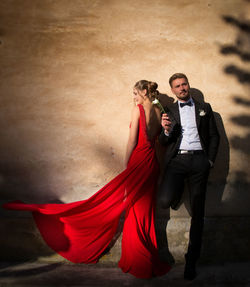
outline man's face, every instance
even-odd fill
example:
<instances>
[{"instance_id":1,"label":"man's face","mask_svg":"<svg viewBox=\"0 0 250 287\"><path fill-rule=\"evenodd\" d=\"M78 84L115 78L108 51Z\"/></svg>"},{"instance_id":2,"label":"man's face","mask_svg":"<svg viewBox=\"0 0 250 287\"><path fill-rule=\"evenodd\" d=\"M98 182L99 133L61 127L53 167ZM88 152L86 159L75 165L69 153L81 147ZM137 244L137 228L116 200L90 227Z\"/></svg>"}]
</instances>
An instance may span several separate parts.
<instances>
[{"instance_id":1,"label":"man's face","mask_svg":"<svg viewBox=\"0 0 250 287\"><path fill-rule=\"evenodd\" d=\"M189 93L189 89L190 89L188 81L184 78L177 78L179 79L175 79L172 83L172 87L171 89L173 93L174 93L178 100L183 101L187 101L190 97Z\"/></svg>"}]
</instances>

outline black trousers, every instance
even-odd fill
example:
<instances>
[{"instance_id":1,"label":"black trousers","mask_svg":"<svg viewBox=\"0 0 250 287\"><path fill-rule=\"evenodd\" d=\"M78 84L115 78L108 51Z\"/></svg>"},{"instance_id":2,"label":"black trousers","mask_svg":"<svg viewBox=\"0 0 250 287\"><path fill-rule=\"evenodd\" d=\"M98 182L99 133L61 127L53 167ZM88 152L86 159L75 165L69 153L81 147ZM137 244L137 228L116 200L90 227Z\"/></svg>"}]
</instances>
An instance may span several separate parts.
<instances>
[{"instance_id":1,"label":"black trousers","mask_svg":"<svg viewBox=\"0 0 250 287\"><path fill-rule=\"evenodd\" d=\"M187 181L189 191L189 195L191 211L191 224L190 229L188 251L185 258L195 261L199 258L201 249L204 220L206 189L210 166L207 156L203 153L198 154L177 154L169 163L164 173L160 187L158 197L159 205L163 208L167 208L171 207L175 209L181 199L184 189L185 181Z\"/></svg>"}]
</instances>

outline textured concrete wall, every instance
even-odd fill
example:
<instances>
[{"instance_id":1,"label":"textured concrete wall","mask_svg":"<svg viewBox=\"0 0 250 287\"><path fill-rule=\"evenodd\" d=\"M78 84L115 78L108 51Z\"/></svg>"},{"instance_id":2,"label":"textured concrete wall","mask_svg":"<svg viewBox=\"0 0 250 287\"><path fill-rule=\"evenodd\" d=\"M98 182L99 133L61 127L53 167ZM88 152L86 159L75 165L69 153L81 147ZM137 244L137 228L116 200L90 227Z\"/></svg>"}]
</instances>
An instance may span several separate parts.
<instances>
[{"instance_id":1,"label":"textured concrete wall","mask_svg":"<svg viewBox=\"0 0 250 287\"><path fill-rule=\"evenodd\" d=\"M136 0L121 1L115 0L34 1L2 0L0 4L0 89L1 93L0 134L0 176L1 202L18 198L30 202L67 202L87 198L122 170L132 101L132 87L137 80L148 79L158 82L160 92L172 97L167 78L175 72L184 72L188 75L194 96L211 103L214 110L221 136L221 143L217 162L210 176L206 210L207 217L237 216L241 218L249 218L250 213L249 164L250 116L249 111L250 102L249 93L250 76L249 53L250 48L249 1L245 0L182 0L174 1L158 0L154 1ZM175 217L188 221L187 199L177 212L170 212ZM1 211L3 218L12 217L16 218L25 217L24 213ZM184 228L179 242L185 247L186 237ZM9 234L8 228L13 229L6 221L3 225L4 231Z\"/></svg>"}]
</instances>

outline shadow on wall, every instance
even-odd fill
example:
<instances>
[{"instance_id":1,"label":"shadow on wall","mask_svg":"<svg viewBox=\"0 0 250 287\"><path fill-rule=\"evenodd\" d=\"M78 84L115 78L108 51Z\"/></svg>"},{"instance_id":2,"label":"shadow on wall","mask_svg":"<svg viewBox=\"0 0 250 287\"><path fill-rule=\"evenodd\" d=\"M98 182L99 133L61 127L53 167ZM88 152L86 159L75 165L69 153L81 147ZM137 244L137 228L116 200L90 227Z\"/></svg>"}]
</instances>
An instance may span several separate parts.
<instances>
[{"instance_id":1,"label":"shadow on wall","mask_svg":"<svg viewBox=\"0 0 250 287\"><path fill-rule=\"evenodd\" d=\"M0 205L8 201L17 200L34 203L63 203L60 199L60 194L55 190L49 188L51 175L50 170L51 162L47 161L42 163L39 161L40 155L35 153L36 139L30 141L23 136L22 141L16 142L11 142L11 147L6 144L1 143L0 147L1 149L0 153L4 155L0 164L0 171L1 179L0 184L1 195ZM1 220L0 221L0 234L6 235L0 237L0 260L4 261L35 260L40 257L49 256L56 254L44 242L31 216L31 212L19 211L13 211L5 210L0 207ZM106 146L102 145L97 148L94 144L92 148L99 154L110 158L110 149ZM115 155L112 158L112 165L119 165L121 161L119 157ZM43 142L42 135L38 141ZM59 255L55 260L61 260ZM29 160L32 156L33 161ZM29 153L32 149L32 155Z\"/></svg>"},{"instance_id":2,"label":"shadow on wall","mask_svg":"<svg viewBox=\"0 0 250 287\"><path fill-rule=\"evenodd\" d=\"M11 142L8 146L3 143L4 139L1 144L1 148L2 160L0 164L1 183L0 181L1 196L0 205L7 201L19 199L23 201L38 201L45 198L54 203L62 203L57 198L56 194L48 188L48 179L49 171L45 163L42 166L35 162L27 161L29 157L28 147L33 144L29 141L25 142ZM55 253L43 242L38 230L35 225L30 212L14 211L4 210L0 208L1 217L0 224L0 234L5 236L0 236L0 260L3 261L35 260L42 256L49 256ZM41 183L44 189L39 195L39 187L41 190Z\"/></svg>"},{"instance_id":3,"label":"shadow on wall","mask_svg":"<svg viewBox=\"0 0 250 287\"><path fill-rule=\"evenodd\" d=\"M223 261L221 262L248 260L250 259L250 252L249 248L250 240L249 235L250 225L250 221L248 216L250 207L249 168L249 162L242 160L241 165L235 170L230 172L230 180L227 184L225 192L227 198L223 198L222 207L233 214L237 211L238 216L231 216L226 211L227 217L222 217L206 218L205 222L204 233L203 255L204 261L214 262ZM234 135L229 138L230 147L241 154L243 160L249 156L250 126L250 118L249 111L250 101L249 97L250 73L249 69L238 67L232 62L224 67L224 73L237 79L238 83L246 90L246 95L234 95L232 98L232 104L236 107L246 108L244 112L240 115L230 117L232 124L237 127L243 128L247 131L244 136L240 136ZM238 56L242 62L242 66L249 64L250 58L250 23L241 19L226 15L222 17L223 21L227 24L237 28L237 36L235 42L231 44L221 46L220 53L225 56ZM224 167L219 167L217 173L225 172ZM218 157L226 150L220 149ZM221 165L221 160L219 157L216 162ZM242 216L239 216L239 212L242 212Z\"/></svg>"},{"instance_id":4,"label":"shadow on wall","mask_svg":"<svg viewBox=\"0 0 250 287\"><path fill-rule=\"evenodd\" d=\"M1 154L0 173L1 179L0 183L1 197L0 204L13 200L31 201L47 199L51 202L57 203L61 202L53 192L48 187L49 170L46 164L40 164L35 161L29 160L30 156L29 149L33 144L35 147L35 142L25 141L24 133L19 141L12 141L6 136L2 137L1 148ZM0 234L5 235L0 237L0 261L36 260L39 256L51 256L54 252L45 245L34 223L30 212L14 211L3 210L0 206L0 213L1 217L0 224ZM42 184L43 191L39 193ZM38 156L33 154L33 158Z\"/></svg>"},{"instance_id":5,"label":"shadow on wall","mask_svg":"<svg viewBox=\"0 0 250 287\"><path fill-rule=\"evenodd\" d=\"M233 105L240 107L246 108L242 115L232 116L231 120L234 125L244 128L246 132L244 136L233 135L230 139L231 147L243 155L249 156L250 152L249 146L250 138L250 117L249 113L250 99L249 89L250 91L250 70L246 68L238 67L234 63L230 63L224 68L224 72L228 75L236 78L246 91L246 95L234 95L232 98ZM242 62L242 66L247 65L249 68L250 56L250 22L243 19L238 19L231 16L227 15L222 17L223 21L227 24L236 28L237 30L237 35L234 43L222 46L220 51L223 55L228 57L232 55L240 58ZM243 162L241 168L235 171L233 177L233 182L231 182L232 196L232 201L244 204L245 205L249 203L248 209L250 208L249 175L249 167L247 162Z\"/></svg>"}]
</instances>

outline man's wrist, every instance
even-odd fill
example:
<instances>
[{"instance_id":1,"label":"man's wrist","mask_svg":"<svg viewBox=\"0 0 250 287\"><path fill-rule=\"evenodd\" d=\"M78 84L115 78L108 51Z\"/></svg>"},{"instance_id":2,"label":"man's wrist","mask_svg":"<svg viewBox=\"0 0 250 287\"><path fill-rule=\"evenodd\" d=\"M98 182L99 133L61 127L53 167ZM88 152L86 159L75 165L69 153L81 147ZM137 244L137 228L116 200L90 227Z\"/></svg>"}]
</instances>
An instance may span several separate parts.
<instances>
[{"instance_id":1,"label":"man's wrist","mask_svg":"<svg viewBox=\"0 0 250 287\"><path fill-rule=\"evenodd\" d=\"M164 129L164 133L166 136L170 136L171 132L172 132L173 128L172 126L168 126L168 129Z\"/></svg>"},{"instance_id":2,"label":"man's wrist","mask_svg":"<svg viewBox=\"0 0 250 287\"><path fill-rule=\"evenodd\" d=\"M171 135L170 134L167 130L164 130L164 134L167 136Z\"/></svg>"}]
</instances>

